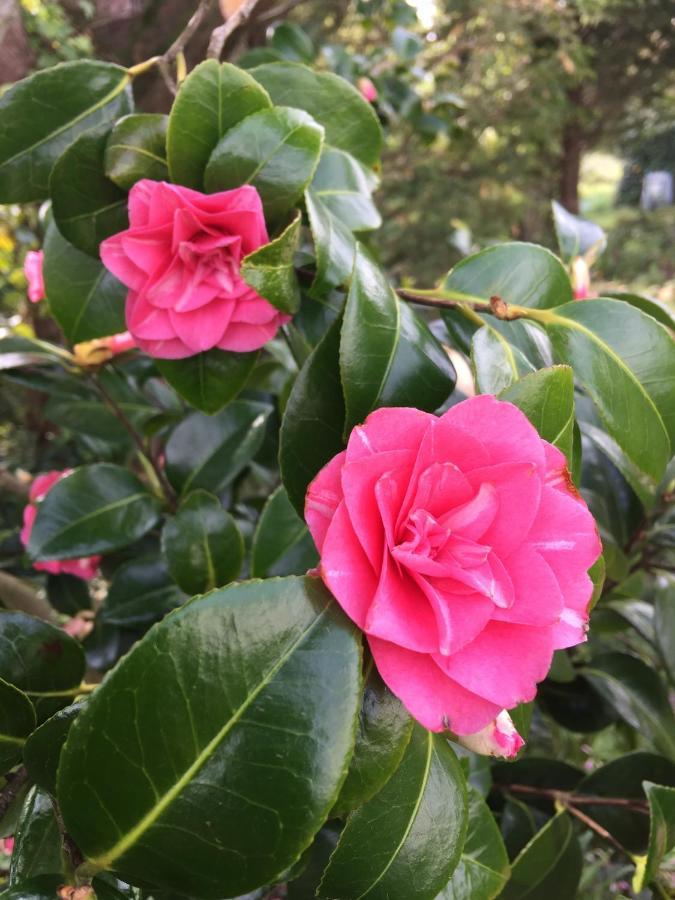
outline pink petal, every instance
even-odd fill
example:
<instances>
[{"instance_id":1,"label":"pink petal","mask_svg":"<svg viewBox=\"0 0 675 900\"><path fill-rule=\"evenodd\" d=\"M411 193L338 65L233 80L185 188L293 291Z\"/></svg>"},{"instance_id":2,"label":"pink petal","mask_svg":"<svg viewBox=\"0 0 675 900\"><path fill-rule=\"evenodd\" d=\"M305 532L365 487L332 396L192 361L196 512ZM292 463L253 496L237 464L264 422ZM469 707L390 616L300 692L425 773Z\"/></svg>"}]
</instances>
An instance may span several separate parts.
<instances>
[{"instance_id":1,"label":"pink petal","mask_svg":"<svg viewBox=\"0 0 675 900\"><path fill-rule=\"evenodd\" d=\"M539 472L533 464L517 462L499 464L472 470L467 476L476 491L486 482L495 488L498 502L498 509L492 523L481 536L480 542L490 545L501 558L505 558L523 542L528 534L537 514L542 488Z\"/></svg>"},{"instance_id":2,"label":"pink petal","mask_svg":"<svg viewBox=\"0 0 675 900\"><path fill-rule=\"evenodd\" d=\"M363 628L367 634L381 638L418 652L435 652L439 644L439 638L435 616L425 596L409 573L397 566L387 551L385 551L378 585L367 614Z\"/></svg>"},{"instance_id":3,"label":"pink petal","mask_svg":"<svg viewBox=\"0 0 675 900\"><path fill-rule=\"evenodd\" d=\"M412 575L427 598L434 614L439 637L438 642L438 652L445 657L456 652L471 641L481 632L492 617L495 608L493 602L479 593L453 593L444 589L442 582L422 576Z\"/></svg>"},{"instance_id":4,"label":"pink petal","mask_svg":"<svg viewBox=\"0 0 675 900\"><path fill-rule=\"evenodd\" d=\"M290 320L290 316L279 314L276 319L265 325L254 325L231 322L224 335L217 345L220 349L238 352L249 352L260 348L270 341L275 335L279 327Z\"/></svg>"},{"instance_id":5,"label":"pink petal","mask_svg":"<svg viewBox=\"0 0 675 900\"><path fill-rule=\"evenodd\" d=\"M378 586L377 578L353 530L344 501L338 505L324 538L320 570L324 582L348 616L363 630L367 613Z\"/></svg>"},{"instance_id":6,"label":"pink petal","mask_svg":"<svg viewBox=\"0 0 675 900\"><path fill-rule=\"evenodd\" d=\"M184 342L177 338L172 339L150 340L139 339L138 344L141 349L150 356L159 359L181 359L190 357L195 355L193 350L187 346Z\"/></svg>"},{"instance_id":7,"label":"pink petal","mask_svg":"<svg viewBox=\"0 0 675 900\"><path fill-rule=\"evenodd\" d=\"M429 730L437 732L450 729L456 734L467 734L476 732L488 724L501 711L500 707L466 690L445 675L427 654L416 653L375 637L369 637L368 641L378 671L389 688L402 702L413 717Z\"/></svg>"},{"instance_id":8,"label":"pink petal","mask_svg":"<svg viewBox=\"0 0 675 900\"><path fill-rule=\"evenodd\" d=\"M457 506L439 520L441 524L469 540L478 541L495 519L499 506L496 489L491 483L482 483L472 499L461 505Z\"/></svg>"},{"instance_id":9,"label":"pink petal","mask_svg":"<svg viewBox=\"0 0 675 900\"><path fill-rule=\"evenodd\" d=\"M175 330L171 322L168 311L156 308L148 303L144 296L130 291L127 297L125 311L127 327L137 340L168 340L176 337Z\"/></svg>"},{"instance_id":10,"label":"pink petal","mask_svg":"<svg viewBox=\"0 0 675 900\"><path fill-rule=\"evenodd\" d=\"M544 485L538 513L526 539L550 564L556 555L561 556L558 565L571 567L573 571L587 572L603 551L594 519L583 501L554 488Z\"/></svg>"},{"instance_id":11,"label":"pink petal","mask_svg":"<svg viewBox=\"0 0 675 900\"><path fill-rule=\"evenodd\" d=\"M362 457L385 451L409 449L417 453L422 436L435 417L418 409L401 408L381 408L369 414L363 425L355 427L352 431L347 446L347 459L351 462Z\"/></svg>"},{"instance_id":12,"label":"pink petal","mask_svg":"<svg viewBox=\"0 0 675 900\"><path fill-rule=\"evenodd\" d=\"M452 407L443 415L442 419L478 437L489 453L493 463L516 462L533 462L543 473L545 464L544 450L542 440L535 429L524 414L513 404L498 400L490 395L480 395L468 399Z\"/></svg>"},{"instance_id":13,"label":"pink petal","mask_svg":"<svg viewBox=\"0 0 675 900\"><path fill-rule=\"evenodd\" d=\"M343 450L323 467L308 487L305 502L304 517L317 548L321 553L326 533L339 504L343 498L341 482L341 470L347 455Z\"/></svg>"},{"instance_id":14,"label":"pink petal","mask_svg":"<svg viewBox=\"0 0 675 900\"><path fill-rule=\"evenodd\" d=\"M507 711L503 709L494 721L476 733L462 736L458 743L473 752L494 757L510 759L516 756L525 743L517 731Z\"/></svg>"},{"instance_id":15,"label":"pink petal","mask_svg":"<svg viewBox=\"0 0 675 900\"><path fill-rule=\"evenodd\" d=\"M101 259L105 267L126 286L136 291L141 289L147 279L146 274L130 260L124 249L123 240L126 231L108 238L101 243L99 249Z\"/></svg>"},{"instance_id":16,"label":"pink petal","mask_svg":"<svg viewBox=\"0 0 675 900\"><path fill-rule=\"evenodd\" d=\"M232 308L232 304L217 300L207 305L189 312L177 312L173 309L169 310L169 317L176 336L196 353L208 350L215 346L222 338L228 326Z\"/></svg>"},{"instance_id":17,"label":"pink petal","mask_svg":"<svg viewBox=\"0 0 675 900\"><path fill-rule=\"evenodd\" d=\"M129 194L128 207L130 227L135 228L148 226L150 214L150 206L158 184L159 183L148 179L143 179L133 185Z\"/></svg>"},{"instance_id":18,"label":"pink petal","mask_svg":"<svg viewBox=\"0 0 675 900\"><path fill-rule=\"evenodd\" d=\"M37 510L35 504L29 503L24 507L23 514L23 525L20 534L20 540L24 547L27 547L35 520L37 515Z\"/></svg>"},{"instance_id":19,"label":"pink petal","mask_svg":"<svg viewBox=\"0 0 675 900\"><path fill-rule=\"evenodd\" d=\"M545 678L551 663L553 651L553 637L551 628L537 628L500 622L492 620L475 640L451 657L435 657L436 661L450 677L467 689L504 708L510 708L533 699L536 693L536 684Z\"/></svg>"},{"instance_id":20,"label":"pink petal","mask_svg":"<svg viewBox=\"0 0 675 900\"><path fill-rule=\"evenodd\" d=\"M436 462L421 472L417 481L416 490L410 505L410 510L424 509L437 518L451 510L466 503L474 494L472 487L464 474L451 462L444 463Z\"/></svg>"},{"instance_id":21,"label":"pink petal","mask_svg":"<svg viewBox=\"0 0 675 900\"><path fill-rule=\"evenodd\" d=\"M495 619L524 625L539 626L552 625L558 621L563 609L563 596L556 578L551 568L541 556L528 545L523 545L508 558L505 565L514 587L515 599L512 606L507 609L499 609L495 611Z\"/></svg>"},{"instance_id":22,"label":"pink petal","mask_svg":"<svg viewBox=\"0 0 675 900\"><path fill-rule=\"evenodd\" d=\"M232 322L259 325L263 325L268 324L274 321L278 315L278 310L267 301L251 291L251 295L246 298L238 300L235 305L232 317Z\"/></svg>"},{"instance_id":23,"label":"pink petal","mask_svg":"<svg viewBox=\"0 0 675 900\"><path fill-rule=\"evenodd\" d=\"M71 468L64 470L53 470L36 476L31 484L30 489L29 496L32 501L41 500L58 481L70 474Z\"/></svg>"}]
</instances>

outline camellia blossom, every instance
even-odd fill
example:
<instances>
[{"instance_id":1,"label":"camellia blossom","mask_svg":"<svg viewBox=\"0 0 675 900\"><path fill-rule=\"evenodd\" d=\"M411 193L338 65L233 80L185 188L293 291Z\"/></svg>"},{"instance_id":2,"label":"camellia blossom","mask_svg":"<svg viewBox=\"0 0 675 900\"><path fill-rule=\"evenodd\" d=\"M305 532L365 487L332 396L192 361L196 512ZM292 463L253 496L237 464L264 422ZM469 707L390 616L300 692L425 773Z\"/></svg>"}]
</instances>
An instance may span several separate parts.
<instances>
[{"instance_id":1,"label":"camellia blossom","mask_svg":"<svg viewBox=\"0 0 675 900\"><path fill-rule=\"evenodd\" d=\"M247 285L239 273L242 258L269 242L260 196L254 187L247 185L231 190L209 195L177 185L144 179L134 185L129 195L129 229L104 240L100 248L103 264L129 288L126 304L127 327L142 349L153 357L175 359L187 357L215 348L243 353L258 349L274 337L279 327L290 319Z\"/></svg>"},{"instance_id":2,"label":"camellia blossom","mask_svg":"<svg viewBox=\"0 0 675 900\"><path fill-rule=\"evenodd\" d=\"M116 355L126 352L139 346L136 340L128 331L75 344L73 348L73 354L78 364L82 366L91 366L100 365Z\"/></svg>"},{"instance_id":3,"label":"camellia blossom","mask_svg":"<svg viewBox=\"0 0 675 900\"><path fill-rule=\"evenodd\" d=\"M578 300L588 299L591 295L590 286L590 271L586 260L581 256L576 256L572 263L571 272L571 276L574 298Z\"/></svg>"},{"instance_id":4,"label":"camellia blossom","mask_svg":"<svg viewBox=\"0 0 675 900\"><path fill-rule=\"evenodd\" d=\"M26 255L24 262L24 273L28 283L28 297L31 302L36 303L44 299L46 295L45 290L43 275L44 251L29 251Z\"/></svg>"},{"instance_id":5,"label":"camellia blossom","mask_svg":"<svg viewBox=\"0 0 675 900\"><path fill-rule=\"evenodd\" d=\"M547 675L554 650L584 642L593 585L587 573L602 551L594 520L572 483L563 453L541 438L519 408L486 394L461 402L439 417L412 408L381 408L351 432L347 447L324 467L307 489L305 517L321 556L320 575L338 602L365 633L376 665L385 683L422 725L433 731L451 731L463 737L495 727L487 736L492 745L501 740L508 755L518 751L520 737L505 726L502 711L534 699L537 683Z\"/></svg>"},{"instance_id":6,"label":"camellia blossom","mask_svg":"<svg viewBox=\"0 0 675 900\"><path fill-rule=\"evenodd\" d=\"M511 758L515 756L524 745L524 741L517 731L511 718L506 710L502 710L497 716L495 720L474 734L458 737L458 742L463 746L476 753L498 757Z\"/></svg>"},{"instance_id":7,"label":"camellia blossom","mask_svg":"<svg viewBox=\"0 0 675 900\"><path fill-rule=\"evenodd\" d=\"M23 546L27 547L37 514L37 506L57 482L71 473L71 468L60 471L51 471L37 476L32 482L29 493L29 504L25 507L23 515L23 526L20 536ZM97 574L101 559L100 555L75 559L50 561L38 561L33 564L36 570L45 571L51 574L71 574L86 580L93 578Z\"/></svg>"},{"instance_id":8,"label":"camellia blossom","mask_svg":"<svg viewBox=\"0 0 675 900\"><path fill-rule=\"evenodd\" d=\"M362 77L358 79L357 86L364 99L373 104L378 98L378 91L372 80L366 77Z\"/></svg>"}]
</instances>

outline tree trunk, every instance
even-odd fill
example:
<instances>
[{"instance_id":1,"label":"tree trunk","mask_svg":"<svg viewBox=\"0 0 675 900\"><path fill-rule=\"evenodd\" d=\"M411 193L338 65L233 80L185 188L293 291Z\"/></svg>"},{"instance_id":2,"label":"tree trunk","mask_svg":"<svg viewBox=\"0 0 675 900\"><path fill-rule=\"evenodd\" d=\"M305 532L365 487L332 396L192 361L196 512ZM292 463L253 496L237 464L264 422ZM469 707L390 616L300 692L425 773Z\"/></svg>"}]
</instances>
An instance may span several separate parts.
<instances>
[{"instance_id":1,"label":"tree trunk","mask_svg":"<svg viewBox=\"0 0 675 900\"><path fill-rule=\"evenodd\" d=\"M563 135L560 169L559 195L561 204L571 213L578 214L579 210L579 186L581 159L584 143L582 134L578 124L574 121L566 124Z\"/></svg>"},{"instance_id":2,"label":"tree trunk","mask_svg":"<svg viewBox=\"0 0 675 900\"><path fill-rule=\"evenodd\" d=\"M20 6L17 0L0 0L0 84L14 82L26 76L35 62L34 54L30 46L24 29Z\"/></svg>"}]
</instances>

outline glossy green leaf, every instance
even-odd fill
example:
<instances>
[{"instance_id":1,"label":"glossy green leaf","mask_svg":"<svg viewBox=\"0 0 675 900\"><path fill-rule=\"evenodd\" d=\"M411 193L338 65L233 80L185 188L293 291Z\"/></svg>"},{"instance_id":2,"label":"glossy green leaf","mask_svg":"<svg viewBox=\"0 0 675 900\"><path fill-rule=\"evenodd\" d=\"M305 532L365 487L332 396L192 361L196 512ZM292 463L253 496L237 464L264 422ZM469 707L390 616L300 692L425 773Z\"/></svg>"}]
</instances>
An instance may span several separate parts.
<instances>
[{"instance_id":1,"label":"glossy green leaf","mask_svg":"<svg viewBox=\"0 0 675 900\"><path fill-rule=\"evenodd\" d=\"M537 832L546 823L548 816L532 808L514 797L510 797L504 804L500 819L500 828L504 843L510 860L515 859L521 851Z\"/></svg>"},{"instance_id":2,"label":"glossy green leaf","mask_svg":"<svg viewBox=\"0 0 675 900\"><path fill-rule=\"evenodd\" d=\"M296 379L286 405L281 427L279 459L282 480L291 502L302 518L304 512L305 493L310 482L327 462L343 449L344 403L339 370L339 353L341 320L337 319L308 358Z\"/></svg>"},{"instance_id":3,"label":"glossy green leaf","mask_svg":"<svg viewBox=\"0 0 675 900\"><path fill-rule=\"evenodd\" d=\"M89 870L111 869L122 877L201 897L233 896L268 883L296 860L324 821L347 769L360 690L360 648L354 631L318 579L292 578L244 583L216 591L191 602L152 629L119 664L93 696L73 726L62 754L58 787L59 800L67 828L87 858ZM171 714L158 698L171 696Z\"/></svg>"},{"instance_id":4,"label":"glossy green leaf","mask_svg":"<svg viewBox=\"0 0 675 900\"><path fill-rule=\"evenodd\" d=\"M317 72L301 64L281 62L262 65L251 70L251 75L265 88L275 105L302 108L325 128L326 143L349 152L367 166L372 167L378 162L382 145L382 131L376 115L370 105L353 86L339 76L326 72Z\"/></svg>"},{"instance_id":5,"label":"glossy green leaf","mask_svg":"<svg viewBox=\"0 0 675 900\"><path fill-rule=\"evenodd\" d=\"M13 851L10 859L9 886L13 887L25 881L42 875L58 873L63 870L63 860L61 854L61 838L52 801L48 794L38 787L33 787L27 795L18 824Z\"/></svg>"},{"instance_id":6,"label":"glossy green leaf","mask_svg":"<svg viewBox=\"0 0 675 900\"><path fill-rule=\"evenodd\" d=\"M649 843L647 853L643 863L638 865L632 887L635 893L639 893L651 882L657 878L659 867L664 857L675 847L675 789L655 784L649 781L645 781L642 786L649 802L650 816Z\"/></svg>"},{"instance_id":7,"label":"glossy green leaf","mask_svg":"<svg viewBox=\"0 0 675 900\"><path fill-rule=\"evenodd\" d=\"M156 555L144 555L129 561L118 568L115 572L105 601L99 615L102 622L130 628L146 625L160 619L173 609L185 602L187 596L176 584L169 573L166 562Z\"/></svg>"},{"instance_id":8,"label":"glossy green leaf","mask_svg":"<svg viewBox=\"0 0 675 900\"><path fill-rule=\"evenodd\" d=\"M572 289L566 270L558 258L545 248L531 244L511 242L490 247L460 261L448 274L442 286L446 290L456 291L486 299L497 296L509 304L540 308L556 307L572 300Z\"/></svg>"},{"instance_id":9,"label":"glossy green leaf","mask_svg":"<svg viewBox=\"0 0 675 900\"><path fill-rule=\"evenodd\" d=\"M554 681L549 678L540 685L537 696L537 703L555 721L570 731L578 733L593 733L601 730L616 721L618 717L614 708L596 689L587 678L577 675L572 681L566 682Z\"/></svg>"},{"instance_id":10,"label":"glossy green leaf","mask_svg":"<svg viewBox=\"0 0 675 900\"><path fill-rule=\"evenodd\" d=\"M35 703L39 722L66 702L57 703L54 710L49 695L63 693L65 698L81 684L84 675L85 663L84 655L79 644L61 629L36 618L17 612L0 610L0 678L27 694Z\"/></svg>"},{"instance_id":11,"label":"glossy green leaf","mask_svg":"<svg viewBox=\"0 0 675 900\"><path fill-rule=\"evenodd\" d=\"M91 608L91 599L86 581L73 575L63 574L48 574L46 586L47 598L53 608L66 615L73 616L82 610Z\"/></svg>"},{"instance_id":12,"label":"glossy green leaf","mask_svg":"<svg viewBox=\"0 0 675 900\"><path fill-rule=\"evenodd\" d=\"M292 314L297 312L300 302L300 291L293 264L294 255L299 245L301 217L299 211L280 236L242 259L241 276L257 293L283 312Z\"/></svg>"},{"instance_id":13,"label":"glossy green leaf","mask_svg":"<svg viewBox=\"0 0 675 900\"><path fill-rule=\"evenodd\" d=\"M281 54L286 60L308 63L313 61L315 54L315 50L311 39L301 27L292 22L283 22L276 26L269 45Z\"/></svg>"},{"instance_id":14,"label":"glossy green leaf","mask_svg":"<svg viewBox=\"0 0 675 900\"><path fill-rule=\"evenodd\" d=\"M44 248L45 254L43 272L50 310L70 342L76 343L125 331L124 303L127 290L99 261L82 252L65 240L56 226L52 222L47 230Z\"/></svg>"},{"instance_id":15,"label":"glossy green leaf","mask_svg":"<svg viewBox=\"0 0 675 900\"><path fill-rule=\"evenodd\" d=\"M656 586L654 609L654 626L656 641L662 658L670 679L671 683L675 684L675 602L673 602L673 593L675 586L672 580L664 580Z\"/></svg>"},{"instance_id":16,"label":"glossy green leaf","mask_svg":"<svg viewBox=\"0 0 675 900\"><path fill-rule=\"evenodd\" d=\"M393 775L401 762L412 733L413 721L399 700L389 690L383 682L371 661L365 683L355 747L348 774L333 811L336 815L342 815L362 805L376 795Z\"/></svg>"},{"instance_id":17,"label":"glossy green leaf","mask_svg":"<svg viewBox=\"0 0 675 900\"><path fill-rule=\"evenodd\" d=\"M249 353L237 353L213 349L184 359L176 360L155 360L157 367L172 387L195 408L210 415L218 412L234 399L244 387L254 368L259 356L257 351Z\"/></svg>"},{"instance_id":18,"label":"glossy green leaf","mask_svg":"<svg viewBox=\"0 0 675 900\"><path fill-rule=\"evenodd\" d=\"M561 257L569 264L576 256L585 256L591 251L594 258L606 247L606 233L602 227L591 221L569 212L566 208L553 199L551 204L552 208L554 225Z\"/></svg>"},{"instance_id":19,"label":"glossy green leaf","mask_svg":"<svg viewBox=\"0 0 675 900\"><path fill-rule=\"evenodd\" d=\"M346 304L340 342L340 369L346 405L345 433L363 421L372 410L384 406L413 406L432 412L445 401L454 388L455 372L448 356L426 325L409 307L398 299L383 272L362 245L358 244L349 293Z\"/></svg>"},{"instance_id":20,"label":"glossy green leaf","mask_svg":"<svg viewBox=\"0 0 675 900\"><path fill-rule=\"evenodd\" d=\"M176 515L166 521L162 534L162 550L168 564L170 574L181 589L189 595L200 594L225 585L237 577L241 568L244 552L243 538L235 522L216 497L202 489L190 492L182 502Z\"/></svg>"},{"instance_id":21,"label":"glossy green leaf","mask_svg":"<svg viewBox=\"0 0 675 900\"><path fill-rule=\"evenodd\" d=\"M543 439L559 448L567 457L568 465L572 465L574 417L574 393L573 370L568 366L554 366L526 376L513 384L500 394L500 398L515 404L523 411Z\"/></svg>"},{"instance_id":22,"label":"glossy green leaf","mask_svg":"<svg viewBox=\"0 0 675 900\"><path fill-rule=\"evenodd\" d=\"M119 466L103 463L79 467L54 486L39 506L27 549L31 558L38 560L72 559L93 554L109 552L129 545L147 533L157 520L159 512L159 503L132 473Z\"/></svg>"},{"instance_id":23,"label":"glossy green leaf","mask_svg":"<svg viewBox=\"0 0 675 900\"><path fill-rule=\"evenodd\" d=\"M24 692L10 683L0 678L0 770L3 774L13 767L21 758L22 752L26 739L31 733L35 727L35 713L32 703Z\"/></svg>"},{"instance_id":24,"label":"glossy green leaf","mask_svg":"<svg viewBox=\"0 0 675 900\"><path fill-rule=\"evenodd\" d=\"M166 156L166 137L169 118L165 115L144 113L128 115L118 121L110 134L105 150L104 167L106 176L123 190L128 190L138 181L145 178L157 181L168 181L168 170Z\"/></svg>"},{"instance_id":25,"label":"glossy green leaf","mask_svg":"<svg viewBox=\"0 0 675 900\"><path fill-rule=\"evenodd\" d=\"M212 193L250 184L258 190L267 220L278 220L298 201L312 178L318 162L323 142L323 128L302 110L278 106L271 109L265 109L253 114L230 129L221 139L211 155L204 176L206 190Z\"/></svg>"},{"instance_id":26,"label":"glossy green leaf","mask_svg":"<svg viewBox=\"0 0 675 900\"><path fill-rule=\"evenodd\" d=\"M317 896L328 898L388 900L427 900L445 886L459 859L467 829L467 804L465 779L460 765L446 740L415 725L407 748L400 765L381 791L349 817L317 892Z\"/></svg>"},{"instance_id":27,"label":"glossy green leaf","mask_svg":"<svg viewBox=\"0 0 675 900\"><path fill-rule=\"evenodd\" d=\"M581 806L584 812L600 824L624 847L632 854L645 854L649 843L649 817L624 806L591 803L592 797L633 799L645 803L644 781L650 781L669 787L675 787L675 765L669 760L651 753L635 752L617 758L592 772L576 788L575 795L588 795L588 801Z\"/></svg>"},{"instance_id":28,"label":"glossy green leaf","mask_svg":"<svg viewBox=\"0 0 675 900\"><path fill-rule=\"evenodd\" d=\"M228 130L251 114L271 106L269 96L249 74L228 63L220 64L211 58L196 66L181 85L170 114L167 135L167 155L171 181L199 190L203 189L203 175L210 156L220 139Z\"/></svg>"},{"instance_id":29,"label":"glossy green leaf","mask_svg":"<svg viewBox=\"0 0 675 900\"><path fill-rule=\"evenodd\" d=\"M471 342L471 356L476 384L481 393L497 394L507 389L522 376L534 371L533 367L519 349L513 346L496 330L487 323L476 331Z\"/></svg>"},{"instance_id":30,"label":"glossy green leaf","mask_svg":"<svg viewBox=\"0 0 675 900\"><path fill-rule=\"evenodd\" d=\"M315 246L316 260L316 274L310 290L313 296L319 296L330 288L343 285L349 280L353 267L356 245L354 237L349 228L333 214L313 190L309 189L305 193L305 202Z\"/></svg>"},{"instance_id":31,"label":"glossy green leaf","mask_svg":"<svg viewBox=\"0 0 675 900\"><path fill-rule=\"evenodd\" d=\"M658 482L671 455L671 442L675 437L675 406L673 402L672 385L675 381L675 343L665 328L639 310L619 301L602 299L571 303L555 310L545 324L557 356L574 368L575 377L581 381L592 398L609 432L629 458L647 475Z\"/></svg>"},{"instance_id":32,"label":"glossy green leaf","mask_svg":"<svg viewBox=\"0 0 675 900\"><path fill-rule=\"evenodd\" d=\"M575 897L582 870L582 854L570 817L563 811L548 822L523 849L512 864L511 876L500 896L503 900L565 900Z\"/></svg>"},{"instance_id":33,"label":"glossy green leaf","mask_svg":"<svg viewBox=\"0 0 675 900\"><path fill-rule=\"evenodd\" d=\"M645 313L651 316L663 325L671 329L675 330L675 317L666 304L654 299L631 293L610 291L604 294L604 296L622 301L636 307Z\"/></svg>"},{"instance_id":34,"label":"glossy green leaf","mask_svg":"<svg viewBox=\"0 0 675 900\"><path fill-rule=\"evenodd\" d=\"M301 574L314 567L318 561L318 555L312 539L305 524L293 507L283 486L279 486L270 497L263 509L253 537L251 556L251 575L255 577L269 577L278 575Z\"/></svg>"},{"instance_id":35,"label":"glossy green leaf","mask_svg":"<svg viewBox=\"0 0 675 900\"><path fill-rule=\"evenodd\" d=\"M448 884L435 900L493 900L498 896L509 877L510 871L507 853L497 824L489 808L477 790L470 787L468 795L468 832L459 862Z\"/></svg>"},{"instance_id":36,"label":"glossy green leaf","mask_svg":"<svg viewBox=\"0 0 675 900\"><path fill-rule=\"evenodd\" d=\"M63 236L78 249L98 259L100 241L128 227L127 196L119 187L107 178L104 172L104 155L109 132L93 131L79 136L55 163L50 179L50 190L54 220Z\"/></svg>"},{"instance_id":37,"label":"glossy green leaf","mask_svg":"<svg viewBox=\"0 0 675 900\"><path fill-rule=\"evenodd\" d=\"M335 218L342 222L352 231L367 231L379 228L381 224L381 217L372 199L372 193L378 184L377 176L349 153L331 146L324 146L311 186L312 191Z\"/></svg>"},{"instance_id":38,"label":"glossy green leaf","mask_svg":"<svg viewBox=\"0 0 675 900\"><path fill-rule=\"evenodd\" d=\"M657 485L653 478L646 476L636 464L631 461L621 449L618 443L598 424L580 417L579 424L583 437L589 440L619 471L630 487L635 493L643 506L649 511L653 507L657 497Z\"/></svg>"},{"instance_id":39,"label":"glossy green leaf","mask_svg":"<svg viewBox=\"0 0 675 900\"><path fill-rule=\"evenodd\" d=\"M79 134L109 122L131 111L132 103L129 76L124 68L91 59L61 64L36 73L13 86L0 98L0 203L22 203L47 198L51 171L57 159Z\"/></svg>"},{"instance_id":40,"label":"glossy green leaf","mask_svg":"<svg viewBox=\"0 0 675 900\"><path fill-rule=\"evenodd\" d=\"M50 717L32 733L26 742L23 753L24 761L30 780L49 793L55 796L57 772L61 751L73 721L83 708L83 703L75 703L60 710Z\"/></svg>"},{"instance_id":41,"label":"glossy green leaf","mask_svg":"<svg viewBox=\"0 0 675 900\"><path fill-rule=\"evenodd\" d=\"M166 446L166 471L170 481L184 495L197 488L202 488L216 494L225 488L248 464L262 444L266 420L272 409L267 405L248 400L236 400L214 417L195 412L182 422L173 432Z\"/></svg>"},{"instance_id":42,"label":"glossy green leaf","mask_svg":"<svg viewBox=\"0 0 675 900\"><path fill-rule=\"evenodd\" d=\"M675 717L664 685L656 671L636 656L624 653L612 652L596 656L581 670L600 693L607 698L625 720L651 741L655 749L675 760Z\"/></svg>"}]
</instances>

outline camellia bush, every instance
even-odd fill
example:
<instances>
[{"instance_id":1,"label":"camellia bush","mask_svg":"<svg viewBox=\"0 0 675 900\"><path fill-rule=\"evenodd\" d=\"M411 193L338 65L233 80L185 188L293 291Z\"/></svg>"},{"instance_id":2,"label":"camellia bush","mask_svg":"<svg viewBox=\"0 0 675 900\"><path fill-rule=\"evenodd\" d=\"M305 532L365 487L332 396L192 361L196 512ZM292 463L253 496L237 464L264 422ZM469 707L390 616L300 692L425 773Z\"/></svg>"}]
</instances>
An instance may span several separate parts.
<instances>
[{"instance_id":1,"label":"camellia bush","mask_svg":"<svg viewBox=\"0 0 675 900\"><path fill-rule=\"evenodd\" d=\"M567 269L550 251L527 243L497 245L463 260L439 283L396 289L378 263L378 213L373 196L380 177L381 127L370 103L340 76L284 60L242 69L211 57L186 74L176 54L180 83L169 115L134 112L133 81L173 67L173 56L127 69L90 59L57 65L12 86L0 99L0 203L42 205L43 245L26 260L31 297L63 333L61 344L20 329L0 341L4 390L39 396L38 418L49 432L30 480L11 472L0 576L0 682L1 834L14 839L3 898L332 898L338 900L466 900L607 897L611 883L668 896L668 854L675 840L675 721L667 696L675 675L671 448L675 439L675 359L672 318L664 306L632 294L575 302ZM474 374L457 386L453 362Z\"/></svg>"}]
</instances>

